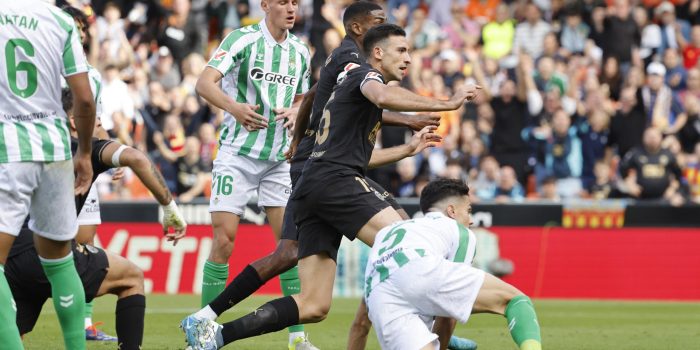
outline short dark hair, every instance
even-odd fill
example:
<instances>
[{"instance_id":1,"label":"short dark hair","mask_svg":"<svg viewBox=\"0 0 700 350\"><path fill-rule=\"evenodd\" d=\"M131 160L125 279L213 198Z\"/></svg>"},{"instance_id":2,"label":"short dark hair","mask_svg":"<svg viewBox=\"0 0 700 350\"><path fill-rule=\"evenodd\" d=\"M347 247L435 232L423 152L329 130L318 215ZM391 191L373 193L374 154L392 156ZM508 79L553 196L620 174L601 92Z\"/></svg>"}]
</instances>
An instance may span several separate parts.
<instances>
[{"instance_id":1,"label":"short dark hair","mask_svg":"<svg viewBox=\"0 0 700 350\"><path fill-rule=\"evenodd\" d=\"M343 23L346 28L350 25L351 22L358 20L362 17L369 15L373 11L378 10L382 10L381 6L375 3L367 1L359 1L351 4L345 11L343 17Z\"/></svg>"},{"instance_id":2,"label":"short dark hair","mask_svg":"<svg viewBox=\"0 0 700 350\"><path fill-rule=\"evenodd\" d=\"M469 192L469 188L466 183L458 180L448 179L441 178L431 182L422 190L420 198L420 208L425 213L437 203L447 198L451 197L468 196Z\"/></svg>"},{"instance_id":3,"label":"short dark hair","mask_svg":"<svg viewBox=\"0 0 700 350\"><path fill-rule=\"evenodd\" d=\"M73 106L73 97L71 89L67 87L62 89L61 93L61 97L62 105L64 111L67 115L72 110Z\"/></svg>"},{"instance_id":4,"label":"short dark hair","mask_svg":"<svg viewBox=\"0 0 700 350\"><path fill-rule=\"evenodd\" d=\"M79 23L83 28L88 28L89 26L88 18L86 14L82 11L81 10L70 5L65 4L67 5L62 6L61 9L62 10L68 14L73 18L75 22Z\"/></svg>"},{"instance_id":5,"label":"short dark hair","mask_svg":"<svg viewBox=\"0 0 700 350\"><path fill-rule=\"evenodd\" d=\"M363 41L363 49L366 55L370 55L372 50L376 44L392 36L401 36L405 37L406 35L405 31L399 26L392 24L385 23L372 27L365 35Z\"/></svg>"}]
</instances>

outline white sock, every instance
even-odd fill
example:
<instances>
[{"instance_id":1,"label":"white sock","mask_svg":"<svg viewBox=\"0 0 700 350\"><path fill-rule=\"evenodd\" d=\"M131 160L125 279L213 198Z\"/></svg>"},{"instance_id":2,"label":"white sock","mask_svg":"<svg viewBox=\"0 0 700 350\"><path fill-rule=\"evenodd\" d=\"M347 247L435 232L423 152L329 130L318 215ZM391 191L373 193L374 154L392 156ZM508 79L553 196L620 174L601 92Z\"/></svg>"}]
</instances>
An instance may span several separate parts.
<instances>
[{"instance_id":1,"label":"white sock","mask_svg":"<svg viewBox=\"0 0 700 350\"><path fill-rule=\"evenodd\" d=\"M92 321L91 317L85 317L84 322L85 320L85 329L90 328L88 327L92 326Z\"/></svg>"},{"instance_id":2,"label":"white sock","mask_svg":"<svg viewBox=\"0 0 700 350\"><path fill-rule=\"evenodd\" d=\"M289 344L293 344L295 339L298 337L305 337L305 333L303 332L290 332L289 335Z\"/></svg>"},{"instance_id":3,"label":"white sock","mask_svg":"<svg viewBox=\"0 0 700 350\"><path fill-rule=\"evenodd\" d=\"M195 313L194 315L199 318L213 320L211 321L215 321L218 316L217 315L211 308L209 305L208 305L203 308Z\"/></svg>"}]
</instances>

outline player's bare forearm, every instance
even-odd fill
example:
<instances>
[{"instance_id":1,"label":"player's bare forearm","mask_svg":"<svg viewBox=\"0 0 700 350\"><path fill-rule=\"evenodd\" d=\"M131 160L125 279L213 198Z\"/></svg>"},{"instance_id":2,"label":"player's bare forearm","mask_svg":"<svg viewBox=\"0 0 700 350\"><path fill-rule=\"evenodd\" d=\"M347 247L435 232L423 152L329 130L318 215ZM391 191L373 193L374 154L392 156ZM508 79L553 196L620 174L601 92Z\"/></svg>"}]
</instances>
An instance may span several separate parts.
<instances>
[{"instance_id":1,"label":"player's bare forearm","mask_svg":"<svg viewBox=\"0 0 700 350\"><path fill-rule=\"evenodd\" d=\"M449 100L439 100L419 95L401 87L387 86L376 81L368 81L361 87L363 95L380 108L395 111L443 111L454 110L460 107L469 96L465 91L460 92L463 98L458 97L454 97Z\"/></svg>"},{"instance_id":2,"label":"player's bare forearm","mask_svg":"<svg viewBox=\"0 0 700 350\"><path fill-rule=\"evenodd\" d=\"M130 168L154 196L160 205L166 205L172 201L172 196L161 174L144 153L128 146L119 156L118 160L119 164L114 164L112 160L114 153L122 146L118 143L114 142L105 147L105 149L102 153L102 163L113 166L125 166Z\"/></svg>"},{"instance_id":3,"label":"player's bare forearm","mask_svg":"<svg viewBox=\"0 0 700 350\"><path fill-rule=\"evenodd\" d=\"M435 114L414 115L395 112L388 111L384 111L382 115L382 124L386 125L407 127L415 131L418 131L427 126L431 125L436 126L440 126L440 116Z\"/></svg>"},{"instance_id":4,"label":"player's bare forearm","mask_svg":"<svg viewBox=\"0 0 700 350\"><path fill-rule=\"evenodd\" d=\"M411 152L410 147L406 144L383 149L377 149L373 150L369 163L369 168L374 168L393 163L398 161L406 157L410 156Z\"/></svg>"},{"instance_id":5,"label":"player's bare forearm","mask_svg":"<svg viewBox=\"0 0 700 350\"><path fill-rule=\"evenodd\" d=\"M87 73L80 73L66 77L66 81L71 90L73 97L73 114L75 126L78 136L79 151L84 155L89 155L91 152L91 142L95 120L96 111L94 102Z\"/></svg>"},{"instance_id":6,"label":"player's bare forearm","mask_svg":"<svg viewBox=\"0 0 700 350\"><path fill-rule=\"evenodd\" d=\"M225 111L231 111L236 102L224 93L219 86L218 82L222 77L221 73L210 67L206 67L196 83L196 92L209 103Z\"/></svg>"}]
</instances>

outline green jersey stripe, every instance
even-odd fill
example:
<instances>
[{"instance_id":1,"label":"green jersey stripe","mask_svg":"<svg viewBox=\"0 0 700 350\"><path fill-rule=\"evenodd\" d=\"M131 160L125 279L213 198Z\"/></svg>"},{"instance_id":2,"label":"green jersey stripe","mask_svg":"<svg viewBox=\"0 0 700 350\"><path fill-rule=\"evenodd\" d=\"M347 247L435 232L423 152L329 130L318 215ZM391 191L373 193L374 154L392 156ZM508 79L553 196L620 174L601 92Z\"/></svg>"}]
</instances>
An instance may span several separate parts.
<instances>
[{"instance_id":1,"label":"green jersey stripe","mask_svg":"<svg viewBox=\"0 0 700 350\"><path fill-rule=\"evenodd\" d=\"M229 132L229 129L227 125L223 124L221 127L220 131L219 144L219 148L222 144L223 140L225 140Z\"/></svg>"},{"instance_id":2,"label":"green jersey stripe","mask_svg":"<svg viewBox=\"0 0 700 350\"><path fill-rule=\"evenodd\" d=\"M49 134L48 129L45 124L37 123L35 125L37 133L41 136L42 149L44 156L44 161L50 162L54 160L54 145Z\"/></svg>"},{"instance_id":3,"label":"green jersey stripe","mask_svg":"<svg viewBox=\"0 0 700 350\"><path fill-rule=\"evenodd\" d=\"M27 161L32 161L32 150L31 143L28 130L22 123L14 122L17 132L17 137L20 149L20 160L24 162Z\"/></svg>"},{"instance_id":4,"label":"green jersey stripe","mask_svg":"<svg viewBox=\"0 0 700 350\"><path fill-rule=\"evenodd\" d=\"M282 132L282 142L279 150L276 157L278 161L284 161L285 159L284 153L288 146L288 142L287 131L283 129ZM284 106L292 106L294 101L294 89L290 86L285 86ZM302 57L298 57L297 52L294 45L289 45L289 59L288 63L292 62L296 63ZM287 64L288 68L288 76L295 76L298 74L296 70L297 66L296 64Z\"/></svg>"},{"instance_id":5,"label":"green jersey stripe","mask_svg":"<svg viewBox=\"0 0 700 350\"><path fill-rule=\"evenodd\" d=\"M379 274L380 278L380 282L382 282L388 278L389 276L389 272L388 268L381 264L376 266L376 270Z\"/></svg>"},{"instance_id":6,"label":"green jersey stripe","mask_svg":"<svg viewBox=\"0 0 700 350\"><path fill-rule=\"evenodd\" d=\"M277 124L274 120L274 109L281 107L277 105L277 92L278 84L270 84L268 88L269 111L268 126L266 133L265 142L259 156L259 159L267 160L270 156L274 142ZM280 45L276 45L273 50L272 72L276 73L280 73L280 65L282 57L282 49Z\"/></svg>"},{"instance_id":7,"label":"green jersey stripe","mask_svg":"<svg viewBox=\"0 0 700 350\"><path fill-rule=\"evenodd\" d=\"M469 242L469 232L464 226L459 223L457 223L458 228L459 232L459 244L453 262L464 262L466 258L466 255Z\"/></svg>"},{"instance_id":8,"label":"green jersey stripe","mask_svg":"<svg viewBox=\"0 0 700 350\"><path fill-rule=\"evenodd\" d=\"M63 145L65 154L64 155L66 160L71 158L71 149L69 141L69 137L67 125L67 121L63 121L59 119L55 119L55 125L60 134Z\"/></svg>"},{"instance_id":9,"label":"green jersey stripe","mask_svg":"<svg viewBox=\"0 0 700 350\"><path fill-rule=\"evenodd\" d=\"M240 155L245 156L249 155L258 138L259 130L257 130L248 133L243 145L238 153ZM265 50L265 46L264 37L261 36L256 43L256 50L251 52L251 57L255 60L254 67L262 69L265 61L257 60L255 56L262 54L264 58ZM256 97L255 105L259 106L258 112L264 108L260 92L261 92L261 80L252 80L251 83L253 84ZM264 118L264 113L262 113L262 114Z\"/></svg>"},{"instance_id":10,"label":"green jersey stripe","mask_svg":"<svg viewBox=\"0 0 700 350\"><path fill-rule=\"evenodd\" d=\"M62 55L63 59L63 66L66 74L72 74L78 71L77 70L72 44L73 35L75 35L74 30L75 27L73 23L68 22L58 14L52 11L54 17L62 28L68 32L68 36L65 42Z\"/></svg>"},{"instance_id":11,"label":"green jersey stripe","mask_svg":"<svg viewBox=\"0 0 700 350\"><path fill-rule=\"evenodd\" d=\"M8 162L8 159L7 146L5 142L6 139L4 135L4 123L0 123L0 140L3 142L0 142L0 163L4 163Z\"/></svg>"},{"instance_id":12,"label":"green jersey stripe","mask_svg":"<svg viewBox=\"0 0 700 350\"><path fill-rule=\"evenodd\" d=\"M393 257L399 267L401 267L408 263L410 259L402 252L400 251L396 253L395 253Z\"/></svg>"}]
</instances>

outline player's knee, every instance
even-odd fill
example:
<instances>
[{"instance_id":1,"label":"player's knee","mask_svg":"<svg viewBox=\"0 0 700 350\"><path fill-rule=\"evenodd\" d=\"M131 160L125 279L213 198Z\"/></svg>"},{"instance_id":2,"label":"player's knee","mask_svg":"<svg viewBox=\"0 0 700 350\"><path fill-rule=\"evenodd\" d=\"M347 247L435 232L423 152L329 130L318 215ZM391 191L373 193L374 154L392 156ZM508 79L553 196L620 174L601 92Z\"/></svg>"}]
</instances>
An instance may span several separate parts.
<instances>
[{"instance_id":1,"label":"player's knee","mask_svg":"<svg viewBox=\"0 0 700 350\"><path fill-rule=\"evenodd\" d=\"M358 332L364 334L362 335L367 335L369 332L372 325L371 321L370 321L368 316L366 312L362 314L358 314L355 319L354 319L352 324L353 332Z\"/></svg>"},{"instance_id":2,"label":"player's knee","mask_svg":"<svg viewBox=\"0 0 700 350\"><path fill-rule=\"evenodd\" d=\"M327 316L330 310L330 304L315 304L305 307L305 313L304 318L308 320L309 323L314 323L323 321Z\"/></svg>"},{"instance_id":3,"label":"player's knee","mask_svg":"<svg viewBox=\"0 0 700 350\"><path fill-rule=\"evenodd\" d=\"M129 286L128 291L131 294L144 294L144 275L143 271L134 264L130 264L128 269L127 278L127 285Z\"/></svg>"},{"instance_id":4,"label":"player's knee","mask_svg":"<svg viewBox=\"0 0 700 350\"><path fill-rule=\"evenodd\" d=\"M228 234L223 230L218 230L214 229L214 237L212 243L212 247L210 256L210 260L214 262L221 263L226 263L230 256L234 246L234 234Z\"/></svg>"}]
</instances>

